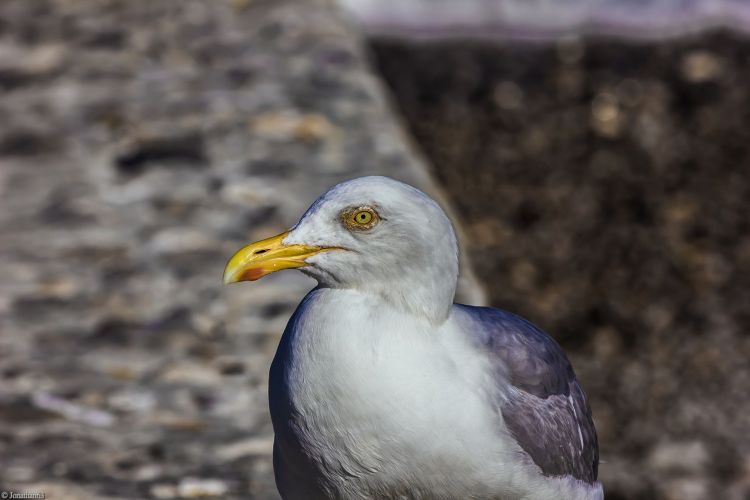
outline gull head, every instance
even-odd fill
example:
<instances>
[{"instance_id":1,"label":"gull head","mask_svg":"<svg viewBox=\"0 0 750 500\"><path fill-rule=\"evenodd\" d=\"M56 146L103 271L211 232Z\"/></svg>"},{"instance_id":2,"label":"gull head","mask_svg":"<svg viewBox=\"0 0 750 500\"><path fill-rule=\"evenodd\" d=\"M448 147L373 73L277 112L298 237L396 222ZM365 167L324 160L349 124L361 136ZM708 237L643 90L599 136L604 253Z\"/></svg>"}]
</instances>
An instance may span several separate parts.
<instances>
[{"instance_id":1,"label":"gull head","mask_svg":"<svg viewBox=\"0 0 750 500\"><path fill-rule=\"evenodd\" d=\"M313 277L322 287L353 289L374 295L409 312L423 316L436 323L445 320L453 300L458 274L458 249L452 224L440 206L428 196L414 187L386 177L375 176L355 179L335 185L313 203L293 228L279 235L253 243L239 250L229 261L224 272L224 284L256 280L270 273L284 269L297 269Z\"/></svg>"}]
</instances>

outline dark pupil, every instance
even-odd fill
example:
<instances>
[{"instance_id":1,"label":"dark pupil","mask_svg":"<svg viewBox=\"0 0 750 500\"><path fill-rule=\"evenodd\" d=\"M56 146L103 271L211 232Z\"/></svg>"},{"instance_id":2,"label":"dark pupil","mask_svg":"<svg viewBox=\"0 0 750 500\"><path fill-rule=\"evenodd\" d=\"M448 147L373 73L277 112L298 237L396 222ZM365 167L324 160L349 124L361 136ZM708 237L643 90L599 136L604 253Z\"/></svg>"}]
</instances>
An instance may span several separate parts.
<instances>
[{"instance_id":1,"label":"dark pupil","mask_svg":"<svg viewBox=\"0 0 750 500\"><path fill-rule=\"evenodd\" d=\"M364 221L366 219L366 215L364 214L360 214L359 217L361 221Z\"/></svg>"}]
</instances>

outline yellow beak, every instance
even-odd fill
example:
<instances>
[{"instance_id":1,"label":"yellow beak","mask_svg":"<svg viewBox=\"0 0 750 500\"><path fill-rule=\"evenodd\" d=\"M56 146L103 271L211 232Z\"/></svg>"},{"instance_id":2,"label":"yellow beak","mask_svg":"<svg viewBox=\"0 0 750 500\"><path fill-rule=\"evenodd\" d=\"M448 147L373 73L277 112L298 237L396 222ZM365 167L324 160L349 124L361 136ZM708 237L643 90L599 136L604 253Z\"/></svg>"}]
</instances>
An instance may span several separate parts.
<instances>
[{"instance_id":1,"label":"yellow beak","mask_svg":"<svg viewBox=\"0 0 750 500\"><path fill-rule=\"evenodd\" d=\"M223 277L223 283L228 284L243 281L254 281L268 274L285 269L292 269L306 266L306 259L321 252L339 249L335 247L321 247L305 245L285 245L281 242L289 235L288 231L275 236L253 243L237 251L226 265Z\"/></svg>"}]
</instances>

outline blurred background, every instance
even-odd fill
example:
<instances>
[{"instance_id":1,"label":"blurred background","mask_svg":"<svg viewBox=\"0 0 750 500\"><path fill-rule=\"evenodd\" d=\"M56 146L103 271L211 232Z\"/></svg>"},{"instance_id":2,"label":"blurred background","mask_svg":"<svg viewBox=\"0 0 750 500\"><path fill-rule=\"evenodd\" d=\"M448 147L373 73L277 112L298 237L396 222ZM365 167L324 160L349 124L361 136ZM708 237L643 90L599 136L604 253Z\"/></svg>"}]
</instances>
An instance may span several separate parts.
<instances>
[{"instance_id":1,"label":"blurred background","mask_svg":"<svg viewBox=\"0 0 750 500\"><path fill-rule=\"evenodd\" d=\"M288 316L313 282L297 273L279 273L256 283L222 288L219 281L226 259L243 244L290 227L310 202L331 184L360 175L386 174L416 185L442 200L460 226L465 258L459 299L519 312L548 331L566 348L591 402L602 448L600 474L608 499L750 499L750 212L750 41L750 5L742 0L457 1L199 0L3 0L0 11L0 491L45 492L48 499L278 498L273 482L266 388L269 364Z\"/></svg>"}]
</instances>

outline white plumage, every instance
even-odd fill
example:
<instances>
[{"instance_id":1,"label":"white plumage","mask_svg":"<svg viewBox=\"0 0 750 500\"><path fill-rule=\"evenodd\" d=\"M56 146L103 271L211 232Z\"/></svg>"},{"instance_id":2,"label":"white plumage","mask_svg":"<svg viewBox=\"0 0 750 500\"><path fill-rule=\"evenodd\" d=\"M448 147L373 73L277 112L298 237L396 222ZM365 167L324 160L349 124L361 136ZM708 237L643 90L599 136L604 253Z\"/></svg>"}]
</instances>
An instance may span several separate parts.
<instances>
[{"instance_id":1,"label":"white plumage","mask_svg":"<svg viewBox=\"0 0 750 500\"><path fill-rule=\"evenodd\" d=\"M278 487L284 499L493 499L514 500L603 499L602 486L595 481L598 452L589 408L562 351L549 337L519 317L497 310L452 304L458 272L457 245L451 223L436 202L414 188L384 177L367 177L340 184L321 197L274 247L252 245L230 261L226 282L252 278L239 277L249 269L282 259L273 253L284 252L284 267L296 267L317 279L320 285L307 295L288 324L272 365L269 392L275 434L274 465ZM349 214L370 212L373 220L360 227ZM289 248L304 248L305 255L290 265Z\"/></svg>"}]
</instances>

